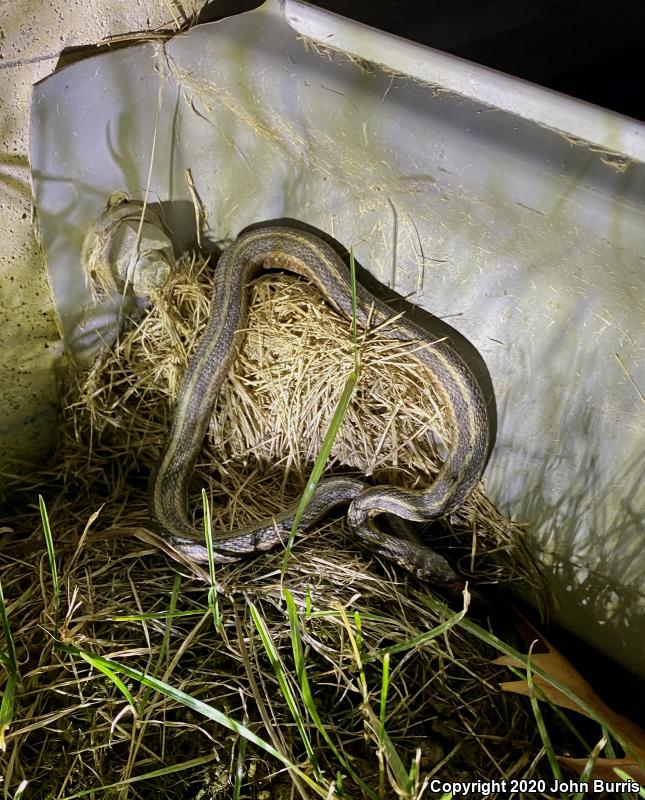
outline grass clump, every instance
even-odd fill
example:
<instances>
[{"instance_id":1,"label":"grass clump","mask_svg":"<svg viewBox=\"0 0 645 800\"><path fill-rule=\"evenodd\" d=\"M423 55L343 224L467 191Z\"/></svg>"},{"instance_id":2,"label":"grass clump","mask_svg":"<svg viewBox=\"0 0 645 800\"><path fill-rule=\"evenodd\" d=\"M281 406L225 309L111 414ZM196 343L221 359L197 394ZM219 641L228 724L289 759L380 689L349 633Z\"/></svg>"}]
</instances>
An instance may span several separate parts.
<instances>
[{"instance_id":1,"label":"grass clump","mask_svg":"<svg viewBox=\"0 0 645 800\"><path fill-rule=\"evenodd\" d=\"M422 797L432 777L454 781L548 774L530 705L497 690L505 670L493 664L495 643L465 626L468 594L452 610L426 587L362 550L339 519L296 538L288 562L281 551L206 572L168 559L146 540L148 478L166 434L183 372L209 313L210 264L187 258L154 307L68 389L58 465L15 486L2 523L9 540L2 553L5 696L13 697L8 715L3 705L4 749L0 755L7 796L153 798ZM195 476L191 507L203 510L194 523L212 534L256 521L292 502L303 490L349 375L357 368L349 323L337 317L303 281L271 274L255 281L245 345L222 391ZM358 333L361 372L329 451L329 469L356 470L380 480L413 486L432 479L449 436L438 395L406 351L378 334ZM540 581L522 547L520 529L499 515L479 489L450 523L428 528L425 535L479 585L515 582L529 588Z\"/></svg>"}]
</instances>

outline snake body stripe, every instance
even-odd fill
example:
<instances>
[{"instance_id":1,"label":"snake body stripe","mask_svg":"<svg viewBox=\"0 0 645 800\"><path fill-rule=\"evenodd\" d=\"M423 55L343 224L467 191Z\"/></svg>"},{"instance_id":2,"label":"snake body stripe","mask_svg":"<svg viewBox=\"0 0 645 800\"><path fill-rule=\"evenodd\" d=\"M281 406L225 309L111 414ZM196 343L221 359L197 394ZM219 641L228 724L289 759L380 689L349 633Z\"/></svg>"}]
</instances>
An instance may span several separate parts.
<instances>
[{"instance_id":1,"label":"snake body stripe","mask_svg":"<svg viewBox=\"0 0 645 800\"><path fill-rule=\"evenodd\" d=\"M312 280L332 307L350 319L352 315L352 295L349 271L341 258L329 245L310 232L282 227L265 227L244 233L222 254L215 273L211 318L184 377L167 442L151 482L150 509L154 524L162 537L190 558L201 563L207 560L206 551L187 514L187 491L192 469L204 439L221 385L240 348L247 315L247 284L263 269L280 268ZM453 434L450 450L434 481L426 489L406 490L391 486L368 487L363 480L351 478L331 478L321 481L302 521L303 528L313 525L333 504L350 503L348 521L371 548L422 574L425 550L378 531L371 521L379 513L390 513L409 520L422 521L449 514L459 507L481 478L488 452L490 428L483 392L467 365L447 341L432 342L427 331L403 316L383 328L384 336L401 341L421 340L430 346L414 349L413 357L428 369L447 409ZM214 539L215 561L226 562L279 544L293 517L293 509L250 529L241 529ZM356 322L362 327L379 325L394 316L391 310L359 284L357 288Z\"/></svg>"}]
</instances>

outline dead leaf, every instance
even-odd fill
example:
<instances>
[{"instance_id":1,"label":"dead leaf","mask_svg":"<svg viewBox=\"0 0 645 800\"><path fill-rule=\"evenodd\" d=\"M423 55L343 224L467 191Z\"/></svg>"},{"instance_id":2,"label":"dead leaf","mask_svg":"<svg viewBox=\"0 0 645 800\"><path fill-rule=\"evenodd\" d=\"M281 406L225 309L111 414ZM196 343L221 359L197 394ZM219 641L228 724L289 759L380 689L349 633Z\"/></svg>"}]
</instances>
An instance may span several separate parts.
<instances>
[{"instance_id":1,"label":"dead leaf","mask_svg":"<svg viewBox=\"0 0 645 800\"><path fill-rule=\"evenodd\" d=\"M565 657L558 652L526 619L517 614L519 631L528 643L535 642L531 652L531 664L538 667L566 688L584 704L585 708L572 700L535 672L532 676L534 683L550 701L559 706L575 711L600 722L619 736L627 751L635 760L626 759L620 761L626 765L633 764L640 768L636 762L645 762L645 731L626 717L617 713L601 700L590 685ZM519 680L501 683L502 690L530 696L530 691L526 680ZM492 663L525 668L522 662L510 656L502 656ZM605 759L599 759L598 763L612 763ZM573 763L577 759L570 759Z\"/></svg>"},{"instance_id":2,"label":"dead leaf","mask_svg":"<svg viewBox=\"0 0 645 800\"><path fill-rule=\"evenodd\" d=\"M634 761L626 758L622 759L605 759L599 758L592 769L591 778L595 778L600 779L606 782L620 782L623 780L614 772L614 768L620 769L627 773L631 778L642 786L645 786L645 768ZM569 767L581 775L587 764L587 759L581 758L558 757L558 761Z\"/></svg>"}]
</instances>

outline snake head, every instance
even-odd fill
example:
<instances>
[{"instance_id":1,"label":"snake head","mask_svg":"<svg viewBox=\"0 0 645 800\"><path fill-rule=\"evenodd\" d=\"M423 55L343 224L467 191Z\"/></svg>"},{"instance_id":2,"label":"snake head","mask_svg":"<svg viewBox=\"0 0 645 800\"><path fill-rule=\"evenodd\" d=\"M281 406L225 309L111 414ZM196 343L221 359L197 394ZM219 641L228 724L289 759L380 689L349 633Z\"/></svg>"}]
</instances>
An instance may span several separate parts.
<instances>
[{"instance_id":1,"label":"snake head","mask_svg":"<svg viewBox=\"0 0 645 800\"><path fill-rule=\"evenodd\" d=\"M464 583L462 578L455 572L447 560L438 553L431 549L423 546L418 546L414 552L414 563L411 570L416 577L420 580L435 584L440 584L448 587L460 585L463 587Z\"/></svg>"}]
</instances>

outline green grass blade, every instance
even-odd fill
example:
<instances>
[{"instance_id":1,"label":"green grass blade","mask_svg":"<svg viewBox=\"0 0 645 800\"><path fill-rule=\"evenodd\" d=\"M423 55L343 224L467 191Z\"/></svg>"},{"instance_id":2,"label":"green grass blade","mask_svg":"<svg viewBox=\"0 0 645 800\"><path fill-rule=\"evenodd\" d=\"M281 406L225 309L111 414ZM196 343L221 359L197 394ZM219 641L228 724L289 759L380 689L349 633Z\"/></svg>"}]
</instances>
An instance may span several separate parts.
<instances>
[{"instance_id":1,"label":"green grass blade","mask_svg":"<svg viewBox=\"0 0 645 800\"><path fill-rule=\"evenodd\" d=\"M378 796L359 776L332 740L320 717L307 676L306 666L300 633L299 617L295 602L290 591L285 586L283 590L287 608L294 661L302 700L311 720L339 763L362 790L371 800L378 800ZM342 778L341 787L337 790L342 793Z\"/></svg>"},{"instance_id":2,"label":"green grass blade","mask_svg":"<svg viewBox=\"0 0 645 800\"><path fill-rule=\"evenodd\" d=\"M7 608L2 585L0 580L0 618L7 649L0 654L0 659L7 672L7 678L0 705L0 750L5 751L5 734L13 721L15 712L15 700L17 687L19 679L19 669L15 647L10 627Z\"/></svg>"},{"instance_id":3,"label":"green grass blade","mask_svg":"<svg viewBox=\"0 0 645 800\"><path fill-rule=\"evenodd\" d=\"M364 668L364 662L357 638L350 624L345 608L341 607L339 609L340 617L346 630L359 675L359 681L363 697L364 704L368 702L369 694ZM361 624L359 612L355 612L354 617L355 624L358 628Z\"/></svg>"},{"instance_id":4,"label":"green grass blade","mask_svg":"<svg viewBox=\"0 0 645 800\"><path fill-rule=\"evenodd\" d=\"M363 697L363 705L374 731L378 734L378 721L369 704L369 692L364 667L364 661L358 644L361 636L362 624L360 613L355 611L354 618L357 634L354 633L345 609L341 607L339 612L345 628L359 674L359 682ZM387 732L383 730L380 745L381 750L400 787L409 794L410 787L408 773L398 753Z\"/></svg>"},{"instance_id":5,"label":"green grass blade","mask_svg":"<svg viewBox=\"0 0 645 800\"><path fill-rule=\"evenodd\" d=\"M360 357L357 339L356 326L356 287L355 264L352 250L350 248L350 276L352 291L352 326L354 369L347 379L342 393L333 415L328 429L322 441L320 450L316 458L310 475L299 502L291 529L283 561L282 572L286 571L293 543L303 515L312 498L326 465L332 447L352 396L360 373Z\"/></svg>"},{"instance_id":6,"label":"green grass blade","mask_svg":"<svg viewBox=\"0 0 645 800\"><path fill-rule=\"evenodd\" d=\"M605 757L612 759L616 759L617 755L609 734L609 733L603 725L602 728L602 734L606 741L605 752ZM586 749L588 753L590 748L588 746Z\"/></svg>"},{"instance_id":7,"label":"green grass blade","mask_svg":"<svg viewBox=\"0 0 645 800\"><path fill-rule=\"evenodd\" d=\"M0 705L0 751L5 751L6 747L6 743L5 736L14 719L15 713L15 702L18 678L15 673L9 673L4 688Z\"/></svg>"},{"instance_id":8,"label":"green grass blade","mask_svg":"<svg viewBox=\"0 0 645 800\"><path fill-rule=\"evenodd\" d=\"M354 613L354 619L356 631L356 648L360 653L363 649L363 645L362 622L360 612L356 610Z\"/></svg>"},{"instance_id":9,"label":"green grass blade","mask_svg":"<svg viewBox=\"0 0 645 800\"><path fill-rule=\"evenodd\" d=\"M589 756L581 773L580 778L580 783L588 783L590 780L598 758L606 744L606 739L604 735L593 749ZM585 791L581 791L575 793L570 800L584 800L585 796Z\"/></svg>"},{"instance_id":10,"label":"green grass blade","mask_svg":"<svg viewBox=\"0 0 645 800\"><path fill-rule=\"evenodd\" d=\"M153 620L172 620L177 618L190 617L200 617L204 614L202 610L192 610L182 611L169 610L157 612L145 613L126 615L118 615L105 617L114 622L135 622Z\"/></svg>"},{"instance_id":11,"label":"green grass blade","mask_svg":"<svg viewBox=\"0 0 645 800\"><path fill-rule=\"evenodd\" d=\"M57 629L60 618L60 596L61 596L58 572L56 563L54 542L44 498L39 494L39 505L45 540L52 579L54 594L54 621Z\"/></svg>"},{"instance_id":12,"label":"green grass blade","mask_svg":"<svg viewBox=\"0 0 645 800\"><path fill-rule=\"evenodd\" d=\"M573 703L583 709L588 716L606 728L611 735L627 753L631 752L628 744L618 732L603 719L599 718L594 709L584 700L580 698L564 684L536 664L532 664L533 674L538 675L547 683L563 694ZM527 655L521 653L492 633L466 617L462 617L455 623L499 652L516 660L526 669L528 661ZM443 616L452 619L459 615L450 610L445 604L427 595L424 599L424 603L433 610ZM400 651L408 649L413 646L412 639L396 646Z\"/></svg>"},{"instance_id":13,"label":"green grass blade","mask_svg":"<svg viewBox=\"0 0 645 800\"><path fill-rule=\"evenodd\" d=\"M217 589L215 565L213 545L212 524L209 503L205 489L202 489L202 493L204 520L204 527L209 569L210 581L210 586L208 592L208 604L212 614L215 630L220 630L222 625L219 607L219 601Z\"/></svg>"},{"instance_id":14,"label":"green grass blade","mask_svg":"<svg viewBox=\"0 0 645 800\"><path fill-rule=\"evenodd\" d=\"M136 669L104 657L98 656L92 656L95 662L99 662L114 672L123 674L191 709L196 713L212 720L238 735L243 737L276 759L299 777L318 797L326 797L326 789L318 785L311 777L290 761L288 757L279 751L247 727L209 705L174 687L158 679ZM82 651L72 645L62 645L61 649L76 657L83 657Z\"/></svg>"},{"instance_id":15,"label":"green grass blade","mask_svg":"<svg viewBox=\"0 0 645 800\"><path fill-rule=\"evenodd\" d=\"M379 720L379 740L381 739L381 735L385 733L385 725L387 701L389 681L390 654L386 653L383 660L382 675L380 699Z\"/></svg>"},{"instance_id":16,"label":"green grass blade","mask_svg":"<svg viewBox=\"0 0 645 800\"><path fill-rule=\"evenodd\" d=\"M413 759L410 768L408 772L408 791L412 794L416 794L415 787L416 787L419 771L419 765L418 758L419 757ZM418 750L416 755L418 756Z\"/></svg>"},{"instance_id":17,"label":"green grass blade","mask_svg":"<svg viewBox=\"0 0 645 800\"><path fill-rule=\"evenodd\" d=\"M170 639L172 631L171 620L175 614L178 600L180 595L182 578L181 574L177 573L174 578L172 591L170 601L170 614L165 617L166 624L157 662L154 675L158 676L163 662L168 654L170 646Z\"/></svg>"},{"instance_id":18,"label":"green grass blade","mask_svg":"<svg viewBox=\"0 0 645 800\"><path fill-rule=\"evenodd\" d=\"M254 623L270 661L278 682L280 689L295 723L308 756L317 778L321 781L322 777L315 752L306 729L305 723L294 693L288 680L280 657L264 620L256 607L251 601L247 601L249 606Z\"/></svg>"},{"instance_id":19,"label":"green grass blade","mask_svg":"<svg viewBox=\"0 0 645 800\"><path fill-rule=\"evenodd\" d=\"M28 780L22 780L18 787L14 796L14 800L20 800L23 796L24 792L28 785Z\"/></svg>"},{"instance_id":20,"label":"green grass blade","mask_svg":"<svg viewBox=\"0 0 645 800\"><path fill-rule=\"evenodd\" d=\"M164 633L156 663L153 672L154 676L158 677L160 673L162 665L168 654L170 643L170 638L172 631L171 620L175 615L177 602L180 594L182 577L178 572L174 578L172 591L170 601L170 609L168 614L164 615L165 625ZM145 708L152 693L148 687L144 687L139 706L139 712L142 716Z\"/></svg>"},{"instance_id":21,"label":"green grass blade","mask_svg":"<svg viewBox=\"0 0 645 800\"><path fill-rule=\"evenodd\" d=\"M242 784L242 780L244 776L244 768L246 748L246 739L241 736L238 740L238 753L232 797L232 800L240 800Z\"/></svg>"},{"instance_id":22,"label":"green grass blade","mask_svg":"<svg viewBox=\"0 0 645 800\"><path fill-rule=\"evenodd\" d=\"M314 464L308 480L299 502L289 536L282 569L286 571L293 543L303 515L313 496L325 468L332 447L354 391L358 376L354 371L347 379L342 393Z\"/></svg>"},{"instance_id":23,"label":"green grass blade","mask_svg":"<svg viewBox=\"0 0 645 800\"><path fill-rule=\"evenodd\" d=\"M452 615L446 620L430 630L409 639L404 642L384 648L381 652L390 655L406 651L410 649L415 649L423 645L429 641L443 634L462 621L468 610L470 599L470 595L466 592L464 595L464 604L462 610L458 612L452 612Z\"/></svg>"},{"instance_id":24,"label":"green grass blade","mask_svg":"<svg viewBox=\"0 0 645 800\"><path fill-rule=\"evenodd\" d=\"M354 373L358 375L360 368L360 352L358 347L357 332L357 319L356 315L357 295L357 288L355 262L353 247L350 247L349 255L350 263L350 279L352 298L352 336L354 359Z\"/></svg>"},{"instance_id":25,"label":"green grass blade","mask_svg":"<svg viewBox=\"0 0 645 800\"><path fill-rule=\"evenodd\" d=\"M635 784L637 783L632 776L627 773L623 770L617 767L614 767L613 771L621 780L625 782L629 782ZM639 797L645 799L645 786L641 786L637 791Z\"/></svg>"},{"instance_id":26,"label":"green grass blade","mask_svg":"<svg viewBox=\"0 0 645 800\"><path fill-rule=\"evenodd\" d=\"M548 704L552 713L558 717L563 726L569 730L573 737L575 737L585 752L590 752L592 748L580 733L576 727L566 715L561 707L557 705L542 692L539 687L535 686L535 691L538 699L543 702ZM508 669L520 680L526 680L526 673L519 668L508 665ZM607 735L605 731L602 732Z\"/></svg>"},{"instance_id":27,"label":"green grass blade","mask_svg":"<svg viewBox=\"0 0 645 800\"><path fill-rule=\"evenodd\" d=\"M542 714L538 700L538 694L533 679L533 674L531 658L533 643L529 650L527 661L526 673L526 677L531 705L536 724L549 764L552 774L556 781L562 782L562 775L558 761Z\"/></svg>"},{"instance_id":28,"label":"green grass blade","mask_svg":"<svg viewBox=\"0 0 645 800\"><path fill-rule=\"evenodd\" d=\"M296 675L300 686L306 685L309 690L309 686L306 671L306 666L304 656L304 652L300 635L299 618L294 599L289 589L285 587L283 591L286 603L289 622L292 649L296 671ZM314 713L317 713L314 705Z\"/></svg>"},{"instance_id":29,"label":"green grass blade","mask_svg":"<svg viewBox=\"0 0 645 800\"><path fill-rule=\"evenodd\" d=\"M106 660L100 658L79 650L78 653L86 662L109 678L123 695L136 714L136 705L133 697L126 685L116 673L106 664Z\"/></svg>"},{"instance_id":30,"label":"green grass blade","mask_svg":"<svg viewBox=\"0 0 645 800\"><path fill-rule=\"evenodd\" d=\"M613 745L609 731L602 725L602 735L606 743L604 749L603 758L616 759L619 757ZM627 781L633 781L632 777L620 769L614 766L613 772L621 777L622 780ZM624 792L619 795L625 800L631 800L634 794ZM640 798L645 798L645 783L641 788L639 794ZM587 747L585 752L589 752L589 748Z\"/></svg>"},{"instance_id":31,"label":"green grass blade","mask_svg":"<svg viewBox=\"0 0 645 800\"><path fill-rule=\"evenodd\" d=\"M313 612L313 603L311 593L311 587L309 582L306 587L305 602L305 619L309 620Z\"/></svg>"},{"instance_id":32,"label":"green grass blade","mask_svg":"<svg viewBox=\"0 0 645 800\"><path fill-rule=\"evenodd\" d=\"M383 728L381 747L384 757L394 776L399 786L407 795L411 794L412 784L411 777L399 755L387 731Z\"/></svg>"},{"instance_id":33,"label":"green grass blade","mask_svg":"<svg viewBox=\"0 0 645 800\"><path fill-rule=\"evenodd\" d=\"M118 782L112 784L95 787L77 792L71 795L66 796L61 800L71 800L93 794L106 791L120 788L144 781L150 780L191 769L200 767L217 759L217 754L209 754L208 756L204 756L177 764L161 768L141 775L133 776Z\"/></svg>"},{"instance_id":34,"label":"green grass blade","mask_svg":"<svg viewBox=\"0 0 645 800\"><path fill-rule=\"evenodd\" d=\"M19 668L13 638L11 631L2 583L0 580L0 620L6 644L6 651L3 652L0 659L7 670L17 676L19 675Z\"/></svg>"},{"instance_id":35,"label":"green grass blade","mask_svg":"<svg viewBox=\"0 0 645 800\"><path fill-rule=\"evenodd\" d=\"M589 744L564 712L562 708L554 703L547 697L543 696L544 701L548 703L553 713L560 719L562 723L578 741L586 753L592 749ZM519 675L520 679L524 677L523 675Z\"/></svg>"},{"instance_id":36,"label":"green grass blade","mask_svg":"<svg viewBox=\"0 0 645 800\"><path fill-rule=\"evenodd\" d=\"M390 655L386 653L383 659L381 682L378 737L379 747L379 795L383 796L385 792L385 775L383 755L386 732L385 726L389 680Z\"/></svg>"}]
</instances>

